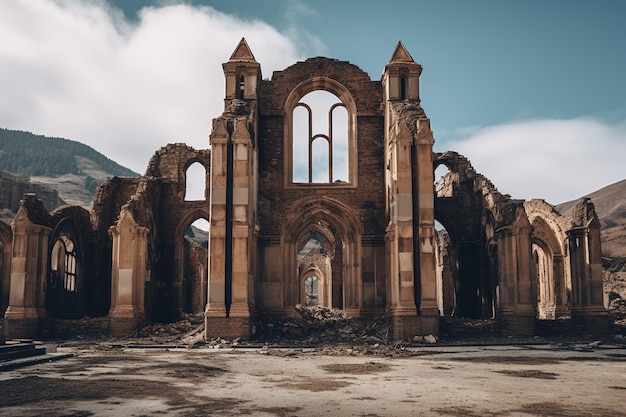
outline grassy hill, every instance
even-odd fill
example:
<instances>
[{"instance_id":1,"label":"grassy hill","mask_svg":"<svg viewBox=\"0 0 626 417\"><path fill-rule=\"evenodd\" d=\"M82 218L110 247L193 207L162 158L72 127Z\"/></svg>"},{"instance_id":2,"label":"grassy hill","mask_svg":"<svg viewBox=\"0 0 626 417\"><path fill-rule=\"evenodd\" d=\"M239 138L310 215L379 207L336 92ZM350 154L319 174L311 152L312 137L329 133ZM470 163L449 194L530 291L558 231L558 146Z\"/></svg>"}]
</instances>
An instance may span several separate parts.
<instances>
[{"instance_id":1,"label":"grassy hill","mask_svg":"<svg viewBox=\"0 0 626 417\"><path fill-rule=\"evenodd\" d=\"M28 178L31 182L44 184L58 191L60 197L69 205L80 205L90 209L94 193L98 185L108 177L116 176L127 177L135 177L140 175L120 165L88 146L68 139L47 137L26 132L0 128L0 170L22 175Z\"/></svg>"}]
</instances>

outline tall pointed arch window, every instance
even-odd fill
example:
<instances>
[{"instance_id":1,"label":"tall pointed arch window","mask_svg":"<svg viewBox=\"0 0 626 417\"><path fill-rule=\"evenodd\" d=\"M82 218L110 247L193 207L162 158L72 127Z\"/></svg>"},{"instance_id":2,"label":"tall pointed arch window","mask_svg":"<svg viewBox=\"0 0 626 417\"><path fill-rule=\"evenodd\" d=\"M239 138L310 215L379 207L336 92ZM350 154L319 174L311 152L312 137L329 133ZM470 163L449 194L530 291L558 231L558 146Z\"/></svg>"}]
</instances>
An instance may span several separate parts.
<instances>
[{"instance_id":1,"label":"tall pointed arch window","mask_svg":"<svg viewBox=\"0 0 626 417\"><path fill-rule=\"evenodd\" d=\"M309 93L302 97L293 110L293 183L321 184L326 183L348 183L348 116L346 107L335 95L327 91L318 90Z\"/></svg>"},{"instance_id":2,"label":"tall pointed arch window","mask_svg":"<svg viewBox=\"0 0 626 417\"><path fill-rule=\"evenodd\" d=\"M285 178L287 186L348 187L356 187L357 167L356 136L356 105L350 94L341 84L329 79L317 78L302 84L293 90L286 103L285 160L287 168Z\"/></svg>"}]
</instances>

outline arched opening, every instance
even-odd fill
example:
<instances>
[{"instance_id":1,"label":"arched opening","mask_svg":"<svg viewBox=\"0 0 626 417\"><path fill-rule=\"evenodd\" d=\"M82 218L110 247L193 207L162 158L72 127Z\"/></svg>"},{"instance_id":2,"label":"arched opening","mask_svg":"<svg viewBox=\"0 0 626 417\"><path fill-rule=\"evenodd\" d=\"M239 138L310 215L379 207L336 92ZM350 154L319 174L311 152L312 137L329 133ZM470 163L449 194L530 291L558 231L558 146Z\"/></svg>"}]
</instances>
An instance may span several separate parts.
<instances>
[{"instance_id":1,"label":"arched opening","mask_svg":"<svg viewBox=\"0 0 626 417\"><path fill-rule=\"evenodd\" d=\"M84 313L84 291L82 279L82 271L83 267L76 239L69 224L64 224L58 231L56 237L52 240L53 244L49 256L49 264L46 294L46 310L51 317L64 318L81 318Z\"/></svg>"},{"instance_id":2,"label":"arched opening","mask_svg":"<svg viewBox=\"0 0 626 417\"><path fill-rule=\"evenodd\" d=\"M531 251L532 249L532 289L535 302L536 318L543 320L553 320L571 317L568 292L571 284L565 271L565 258L563 254L565 249L558 237L558 225L541 216L535 216L532 220L533 231Z\"/></svg>"},{"instance_id":3,"label":"arched opening","mask_svg":"<svg viewBox=\"0 0 626 417\"><path fill-rule=\"evenodd\" d=\"M435 221L435 243L436 275L437 301L440 314L444 316L454 316L456 311L456 302L458 282L458 265L456 245L453 244L450 234L446 228L439 221Z\"/></svg>"},{"instance_id":4,"label":"arched opening","mask_svg":"<svg viewBox=\"0 0 626 417\"><path fill-rule=\"evenodd\" d=\"M454 193L454 181L458 179L458 174L454 174L445 164L439 164L436 168L434 172L434 176L435 182L434 184L435 194L436 197L453 197Z\"/></svg>"},{"instance_id":5,"label":"arched opening","mask_svg":"<svg viewBox=\"0 0 626 417\"><path fill-rule=\"evenodd\" d=\"M495 219L491 210L484 210L482 218L482 244L483 250L481 271L482 283L481 289L482 315L483 318L495 318L498 308L498 291L499 285L498 264L497 245L495 237Z\"/></svg>"},{"instance_id":6,"label":"arched opening","mask_svg":"<svg viewBox=\"0 0 626 417\"><path fill-rule=\"evenodd\" d=\"M206 168L199 162L194 162L187 168L185 176L185 201L199 201L206 200Z\"/></svg>"},{"instance_id":7,"label":"arched opening","mask_svg":"<svg viewBox=\"0 0 626 417\"><path fill-rule=\"evenodd\" d=\"M208 267L208 236L209 222L204 218L198 218L189 224L184 234L182 244L181 274L182 288L182 312L190 314L196 314L205 310L207 291L206 291Z\"/></svg>"},{"instance_id":8,"label":"arched opening","mask_svg":"<svg viewBox=\"0 0 626 417\"><path fill-rule=\"evenodd\" d=\"M277 271L281 276L282 302L282 314L289 316L294 314L294 305L305 303L305 279L309 277L308 272L314 271L319 280L319 304L325 307L343 309L347 315L360 316L363 305L363 293L361 231L360 224L351 210L341 203L327 196L323 198L312 196L299 201L287 215L281 225L280 236L280 253L278 257L281 263Z\"/></svg>"},{"instance_id":9,"label":"arched opening","mask_svg":"<svg viewBox=\"0 0 626 417\"><path fill-rule=\"evenodd\" d=\"M341 240L330 225L318 220L310 229L306 231L298 241L298 247L297 258L299 283L299 303L307 305L316 305L321 307L342 309L344 305L343 276L344 269L341 245Z\"/></svg>"},{"instance_id":10,"label":"arched opening","mask_svg":"<svg viewBox=\"0 0 626 417\"><path fill-rule=\"evenodd\" d=\"M556 307L555 302L555 294L553 270L552 254L543 242L537 241L532 242L532 263L535 280L537 307L537 318L540 319L554 320Z\"/></svg>"}]
</instances>

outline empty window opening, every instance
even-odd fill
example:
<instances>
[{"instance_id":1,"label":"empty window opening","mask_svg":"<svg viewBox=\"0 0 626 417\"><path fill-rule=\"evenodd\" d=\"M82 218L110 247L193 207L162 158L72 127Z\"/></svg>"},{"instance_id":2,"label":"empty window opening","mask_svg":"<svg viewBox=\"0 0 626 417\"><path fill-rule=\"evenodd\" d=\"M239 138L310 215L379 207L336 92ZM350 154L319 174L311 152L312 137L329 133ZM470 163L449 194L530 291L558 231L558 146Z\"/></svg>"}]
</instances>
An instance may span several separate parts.
<instances>
[{"instance_id":1,"label":"empty window opening","mask_svg":"<svg viewBox=\"0 0 626 417\"><path fill-rule=\"evenodd\" d=\"M193 162L188 168L186 172L186 176L185 201L197 201L206 200L206 170L202 164L198 162Z\"/></svg>"},{"instance_id":2,"label":"empty window opening","mask_svg":"<svg viewBox=\"0 0 626 417\"><path fill-rule=\"evenodd\" d=\"M435 182L434 184L436 197L453 197L454 193L454 182L458 175L453 174L446 165L440 164L435 170L434 174Z\"/></svg>"},{"instance_id":3,"label":"empty window opening","mask_svg":"<svg viewBox=\"0 0 626 417\"><path fill-rule=\"evenodd\" d=\"M407 86L407 77L403 75L399 79L399 99L402 100L406 100L407 98L406 92Z\"/></svg>"},{"instance_id":4,"label":"empty window opening","mask_svg":"<svg viewBox=\"0 0 626 417\"><path fill-rule=\"evenodd\" d=\"M237 99L243 100L244 99L245 91L245 78L242 74L239 78L238 82L237 93Z\"/></svg>"},{"instance_id":5,"label":"empty window opening","mask_svg":"<svg viewBox=\"0 0 626 417\"><path fill-rule=\"evenodd\" d=\"M328 184L344 184L349 181L348 140L348 113L344 104L332 93L322 90L316 90L305 95L295 107L292 114L293 128L292 134L293 146L293 166L292 179L293 183Z\"/></svg>"}]
</instances>

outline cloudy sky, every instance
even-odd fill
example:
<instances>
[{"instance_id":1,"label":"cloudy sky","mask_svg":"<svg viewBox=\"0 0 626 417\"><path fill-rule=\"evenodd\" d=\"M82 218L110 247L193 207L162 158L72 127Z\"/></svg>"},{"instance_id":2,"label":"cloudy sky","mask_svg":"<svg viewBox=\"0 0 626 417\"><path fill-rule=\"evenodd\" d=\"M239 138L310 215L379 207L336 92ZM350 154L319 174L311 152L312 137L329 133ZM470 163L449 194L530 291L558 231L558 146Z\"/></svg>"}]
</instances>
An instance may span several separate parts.
<instances>
[{"instance_id":1,"label":"cloudy sky","mask_svg":"<svg viewBox=\"0 0 626 417\"><path fill-rule=\"evenodd\" d=\"M422 103L436 137L435 151L455 150L470 158L475 169L489 177L499 190L516 198L543 198L554 204L573 199L626 177L626 1L530 0L523 1L487 0L398 1L348 0L194 0L182 1L98 0L1 0L0 5L0 127L81 141L141 174L155 150L171 142L184 142L196 148L207 148L212 119L223 111L224 80L221 67L244 35L266 77L306 57L322 55L352 62L378 80L398 40L402 40L414 59L425 67L421 80Z\"/></svg>"}]
</instances>

